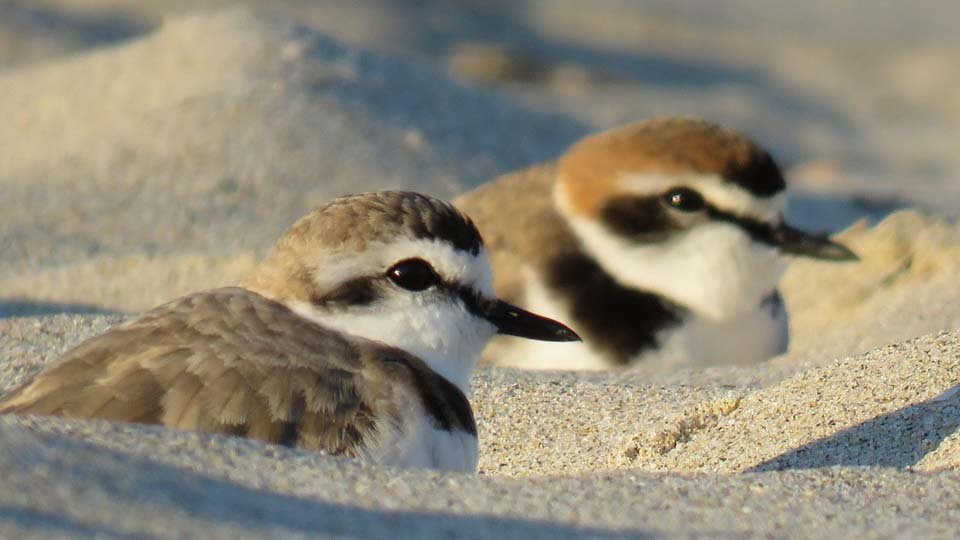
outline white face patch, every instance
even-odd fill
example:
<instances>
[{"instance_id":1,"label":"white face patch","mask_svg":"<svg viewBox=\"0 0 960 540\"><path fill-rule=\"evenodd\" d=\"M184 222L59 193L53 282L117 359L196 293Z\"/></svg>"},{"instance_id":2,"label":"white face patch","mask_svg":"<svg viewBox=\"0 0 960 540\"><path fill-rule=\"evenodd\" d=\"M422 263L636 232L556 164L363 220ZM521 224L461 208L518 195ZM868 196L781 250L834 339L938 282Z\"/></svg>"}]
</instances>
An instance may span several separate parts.
<instances>
[{"instance_id":1,"label":"white face patch","mask_svg":"<svg viewBox=\"0 0 960 540\"><path fill-rule=\"evenodd\" d=\"M319 264L314 276L315 282L325 288L331 288L336 285L357 277L383 273L394 264L406 259L420 258L430 263L436 272L448 283L456 283L473 288L486 297L493 298L493 271L485 250L481 249L477 255L455 249L449 243L439 240L401 238L385 244L370 246L361 253L335 252Z\"/></svg>"},{"instance_id":2,"label":"white face patch","mask_svg":"<svg viewBox=\"0 0 960 540\"><path fill-rule=\"evenodd\" d=\"M652 243L636 243L613 234L597 220L581 217L574 213L560 182L554 194L558 210L564 215L589 254L620 283L626 286L659 294L703 317L717 321L736 317L755 309L766 295L775 288L786 268L786 261L775 248L754 241L740 228L730 223L708 222L675 234L663 241ZM784 203L783 194L767 199L759 198L734 185L709 177L682 178L652 175L625 175L622 184L628 193L646 196L663 193L672 187L684 186L697 190L711 204L719 209L733 214L769 222L779 220Z\"/></svg>"},{"instance_id":3,"label":"white face patch","mask_svg":"<svg viewBox=\"0 0 960 540\"><path fill-rule=\"evenodd\" d=\"M494 325L470 312L458 296L443 288L433 287L423 291L415 292L390 285L391 293L380 297L372 304L344 310L325 310L307 302L291 302L290 307L300 315L333 329L398 347L422 359L436 372L467 393L470 374L483 347L496 330ZM446 282L472 288L488 298L493 298L491 265L485 251L481 250L476 256L453 248L450 244L441 241L403 239L378 247L373 247L358 254L339 254L331 259L337 263L319 268L314 278L322 289L329 289L338 284L358 277L384 274L394 263L407 259L418 258L427 261Z\"/></svg>"}]
</instances>

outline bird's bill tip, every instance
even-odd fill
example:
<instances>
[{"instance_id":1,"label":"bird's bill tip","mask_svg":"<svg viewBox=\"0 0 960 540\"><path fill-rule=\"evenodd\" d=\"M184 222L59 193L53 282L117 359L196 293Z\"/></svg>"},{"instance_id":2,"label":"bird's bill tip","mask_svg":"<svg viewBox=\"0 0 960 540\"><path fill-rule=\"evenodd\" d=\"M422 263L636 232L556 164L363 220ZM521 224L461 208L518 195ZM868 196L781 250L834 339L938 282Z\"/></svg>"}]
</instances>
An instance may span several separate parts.
<instances>
[{"instance_id":1,"label":"bird's bill tip","mask_svg":"<svg viewBox=\"0 0 960 540\"><path fill-rule=\"evenodd\" d=\"M487 320L495 326L499 334L508 335L543 341L565 342L582 341L578 334L561 322L529 312L502 300L495 300L487 313Z\"/></svg>"},{"instance_id":2,"label":"bird's bill tip","mask_svg":"<svg viewBox=\"0 0 960 540\"><path fill-rule=\"evenodd\" d=\"M850 249L844 245L831 239L826 234L819 234L809 233L786 224L782 224L774 229L773 234L774 241L781 252L792 255L802 256L825 260L838 261L859 261L859 257Z\"/></svg>"}]
</instances>

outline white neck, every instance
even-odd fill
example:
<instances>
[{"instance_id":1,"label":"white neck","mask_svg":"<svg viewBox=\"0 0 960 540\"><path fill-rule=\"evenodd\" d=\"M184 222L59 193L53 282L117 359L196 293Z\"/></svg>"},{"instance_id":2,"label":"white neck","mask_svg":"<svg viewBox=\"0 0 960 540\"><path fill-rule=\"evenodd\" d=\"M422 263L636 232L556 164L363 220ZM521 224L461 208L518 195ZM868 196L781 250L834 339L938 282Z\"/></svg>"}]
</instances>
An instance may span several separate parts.
<instances>
[{"instance_id":1,"label":"white neck","mask_svg":"<svg viewBox=\"0 0 960 540\"><path fill-rule=\"evenodd\" d=\"M423 360L432 369L467 393L470 376L480 353L495 330L492 324L469 312L462 302L448 291L433 289L414 293L396 288L392 291L386 291L370 305L321 309L310 303L299 301L287 301L287 306L302 316L333 330L376 341L405 350ZM485 297L493 297L492 270L485 250L475 254L454 249L449 243L435 239L396 238L361 252L341 252L331 253L310 265L312 280L318 290L328 290L354 277L379 272L404 259L419 258L426 260L445 281L469 286Z\"/></svg>"},{"instance_id":2,"label":"white neck","mask_svg":"<svg viewBox=\"0 0 960 540\"><path fill-rule=\"evenodd\" d=\"M287 305L296 313L325 327L348 334L376 341L401 349L423 360L431 369L451 382L467 395L469 388L469 380L480 353L494 332L493 325L478 319L457 303L445 302L415 301L413 305L397 306L381 306L377 309L366 307L337 311L324 311L306 302L291 302Z\"/></svg>"},{"instance_id":3,"label":"white neck","mask_svg":"<svg viewBox=\"0 0 960 540\"><path fill-rule=\"evenodd\" d=\"M716 321L734 319L754 310L776 286L786 268L786 260L772 247L755 242L743 231L734 225L726 223L706 223L675 235L665 241L646 244L633 242L615 235L595 220L580 217L571 212L562 192L558 190L556 200L560 213L565 217L586 251L612 276L623 285L661 295L703 317Z\"/></svg>"}]
</instances>

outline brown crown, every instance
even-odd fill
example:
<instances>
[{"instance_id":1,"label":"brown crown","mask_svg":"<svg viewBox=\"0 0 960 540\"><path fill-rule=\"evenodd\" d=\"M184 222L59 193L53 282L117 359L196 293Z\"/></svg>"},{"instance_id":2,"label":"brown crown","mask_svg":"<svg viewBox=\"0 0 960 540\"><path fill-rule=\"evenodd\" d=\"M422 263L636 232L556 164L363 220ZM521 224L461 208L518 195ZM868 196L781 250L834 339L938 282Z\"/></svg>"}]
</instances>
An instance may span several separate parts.
<instances>
[{"instance_id":1,"label":"brown crown","mask_svg":"<svg viewBox=\"0 0 960 540\"><path fill-rule=\"evenodd\" d=\"M587 137L574 144L559 161L559 174L576 209L586 215L594 214L616 189L615 183L619 175L626 172L676 174L712 174L727 182L735 184L759 197L769 197L783 190L786 186L781 171L771 156L751 140L742 135L703 120L683 118L664 118L651 120L622 127Z\"/></svg>"},{"instance_id":2,"label":"brown crown","mask_svg":"<svg viewBox=\"0 0 960 540\"><path fill-rule=\"evenodd\" d=\"M342 197L325 204L299 220L284 233L272 251L247 282L248 287L271 298L306 298L313 292L307 261L316 260L318 253L344 251L361 252L378 243L385 243L397 238L434 239L448 242L459 250L477 254L483 245L482 237L471 220L447 202L414 192L380 191Z\"/></svg>"}]
</instances>

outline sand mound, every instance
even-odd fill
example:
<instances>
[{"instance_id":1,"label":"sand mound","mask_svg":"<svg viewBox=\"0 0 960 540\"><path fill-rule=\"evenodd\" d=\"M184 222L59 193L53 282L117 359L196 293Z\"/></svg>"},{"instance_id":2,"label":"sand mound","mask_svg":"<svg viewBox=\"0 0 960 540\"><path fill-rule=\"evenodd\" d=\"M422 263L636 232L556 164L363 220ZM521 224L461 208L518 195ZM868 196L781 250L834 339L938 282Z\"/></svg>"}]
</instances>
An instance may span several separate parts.
<instances>
[{"instance_id":1,"label":"sand mound","mask_svg":"<svg viewBox=\"0 0 960 540\"><path fill-rule=\"evenodd\" d=\"M911 211L894 213L872 228L861 222L837 236L860 256L861 262L854 264L834 264L798 259L790 267L781 285L790 318L792 340L789 353L780 363L823 362L926 334L960 328L960 312L954 308L960 301L960 289L954 285L960 266L960 226L940 218Z\"/></svg>"},{"instance_id":2,"label":"sand mound","mask_svg":"<svg viewBox=\"0 0 960 540\"><path fill-rule=\"evenodd\" d=\"M360 537L421 538L441 535L460 538L608 538L777 536L791 538L868 536L950 537L955 531L960 477L954 474L921 475L892 470L860 469L829 469L705 477L670 476L644 473L519 480L389 470L232 439L120 426L91 425L89 431L98 429L114 443L114 448L84 443L48 425L45 433L29 433L21 421L0 418L0 498L5 510L0 529L6 537L34 537L277 538Z\"/></svg>"},{"instance_id":3,"label":"sand mound","mask_svg":"<svg viewBox=\"0 0 960 540\"><path fill-rule=\"evenodd\" d=\"M764 471L842 466L874 466L932 470L945 469L960 470L960 440L954 435L960 423L960 333L925 336L811 369L793 368L780 370L768 364L746 368L713 368L714 381L673 373L673 384L654 384L641 374L529 374L507 370L483 374L474 390L483 436L481 469L487 472L522 476L583 473L590 470L637 469L686 473ZM766 372L751 378L749 371Z\"/></svg>"},{"instance_id":4,"label":"sand mound","mask_svg":"<svg viewBox=\"0 0 960 540\"><path fill-rule=\"evenodd\" d=\"M707 407L701 406L648 437L641 437L629 451L638 454L634 464L645 469L691 472L724 472L781 470L837 466L868 466L960 469L960 447L946 439L960 427L960 354L956 334L939 334L893 345L799 374L769 388L749 392L725 402L713 402ZM935 450L942 455L953 454L953 460L937 459L921 463L926 455ZM671 444L656 444L667 437Z\"/></svg>"},{"instance_id":5,"label":"sand mound","mask_svg":"<svg viewBox=\"0 0 960 540\"><path fill-rule=\"evenodd\" d=\"M245 279L258 260L250 254L226 255L197 255L168 255L162 256L138 255L126 257L101 256L85 261L49 267L33 272L18 272L0 276L0 317L15 315L24 316L63 312L120 311L135 313L144 311L171 299L196 291L221 286L237 285ZM59 312L46 308L49 303L63 306Z\"/></svg>"},{"instance_id":6,"label":"sand mound","mask_svg":"<svg viewBox=\"0 0 960 540\"><path fill-rule=\"evenodd\" d=\"M382 188L406 188L450 196L492 176L556 154L583 131L576 123L519 107L490 93L462 88L428 66L348 48L292 23L242 11L176 18L142 40L0 75L1 99L0 152L0 211L8 217L1 226L5 267L25 259L32 266L73 261L95 254L167 253L175 249L222 253L232 249L266 248L288 224L316 204L338 194Z\"/></svg>"}]
</instances>

